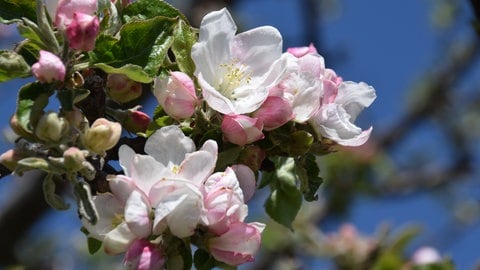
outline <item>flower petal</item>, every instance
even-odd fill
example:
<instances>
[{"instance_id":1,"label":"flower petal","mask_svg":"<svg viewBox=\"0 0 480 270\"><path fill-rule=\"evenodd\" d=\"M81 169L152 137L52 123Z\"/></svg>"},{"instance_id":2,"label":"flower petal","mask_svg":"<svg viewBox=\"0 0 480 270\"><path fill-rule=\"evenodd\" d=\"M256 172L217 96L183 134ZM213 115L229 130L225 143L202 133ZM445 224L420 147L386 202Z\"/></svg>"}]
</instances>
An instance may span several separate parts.
<instances>
[{"instance_id":1,"label":"flower petal","mask_svg":"<svg viewBox=\"0 0 480 270\"><path fill-rule=\"evenodd\" d=\"M210 81L214 80L219 64L224 63L230 58L230 44L237 30L235 23L227 9L225 8L220 10L208 13L202 20L200 27L199 38L198 42L192 47L192 58L196 66L196 75L198 75L200 70L206 80Z\"/></svg>"},{"instance_id":2,"label":"flower petal","mask_svg":"<svg viewBox=\"0 0 480 270\"><path fill-rule=\"evenodd\" d=\"M140 238L144 238L148 237L151 233L152 229L152 223L150 217L150 213L151 207L149 202L147 198L143 194L138 191L134 190L131 194L129 198L126 203L125 210L125 220L129 227L132 232Z\"/></svg>"},{"instance_id":3,"label":"flower petal","mask_svg":"<svg viewBox=\"0 0 480 270\"><path fill-rule=\"evenodd\" d=\"M195 151L195 144L189 137L185 136L179 127L175 126L167 126L158 130L149 137L145 145L145 152L154 158L159 162L165 166L168 167L172 165L179 165L184 160L185 154Z\"/></svg>"},{"instance_id":4,"label":"flower petal","mask_svg":"<svg viewBox=\"0 0 480 270\"><path fill-rule=\"evenodd\" d=\"M112 255L120 254L127 251L129 246L131 245L136 238L136 235L132 233L128 226L126 222L123 222L107 234L103 242L104 246L105 253Z\"/></svg>"}]
</instances>

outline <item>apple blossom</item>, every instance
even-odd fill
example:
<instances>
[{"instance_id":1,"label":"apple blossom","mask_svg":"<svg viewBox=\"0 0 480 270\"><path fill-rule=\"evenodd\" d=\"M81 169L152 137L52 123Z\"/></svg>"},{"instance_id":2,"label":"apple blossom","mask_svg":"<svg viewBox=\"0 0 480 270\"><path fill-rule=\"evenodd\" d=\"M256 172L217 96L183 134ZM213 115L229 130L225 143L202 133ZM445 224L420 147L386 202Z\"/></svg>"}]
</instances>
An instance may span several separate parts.
<instances>
[{"instance_id":1,"label":"apple blossom","mask_svg":"<svg viewBox=\"0 0 480 270\"><path fill-rule=\"evenodd\" d=\"M49 83L55 81L63 81L66 73L66 69L62 61L59 57L52 53L44 50L40 50L39 54L40 56L38 61L32 65L32 71L34 75L40 82L45 83Z\"/></svg>"},{"instance_id":2,"label":"apple blossom","mask_svg":"<svg viewBox=\"0 0 480 270\"><path fill-rule=\"evenodd\" d=\"M227 167L225 172L217 172L207 179L203 187L204 198L204 202L206 210L207 224L210 232L212 232L218 235L225 233L229 228L232 223L243 222L248 213L248 208L244 201L242 189L240 187L235 173L232 168Z\"/></svg>"},{"instance_id":3,"label":"apple blossom","mask_svg":"<svg viewBox=\"0 0 480 270\"><path fill-rule=\"evenodd\" d=\"M192 116L199 101L196 95L193 81L187 74L175 71L170 73L170 77L166 78L156 77L154 85L154 93L159 103L167 114L176 119L184 119Z\"/></svg>"},{"instance_id":4,"label":"apple blossom","mask_svg":"<svg viewBox=\"0 0 480 270\"><path fill-rule=\"evenodd\" d=\"M261 223L248 223L238 222L230 225L228 231L221 235L208 240L208 248L212 255L216 260L224 262L231 265L239 265L246 262L255 261L253 256L259 248L261 243L261 233L265 227L265 225Z\"/></svg>"},{"instance_id":5,"label":"apple blossom","mask_svg":"<svg viewBox=\"0 0 480 270\"><path fill-rule=\"evenodd\" d=\"M224 115L221 126L222 131L225 138L228 141L241 146L257 141L264 138L264 134L262 132L263 127L263 123L258 119L249 117L245 115Z\"/></svg>"},{"instance_id":6,"label":"apple blossom","mask_svg":"<svg viewBox=\"0 0 480 270\"><path fill-rule=\"evenodd\" d=\"M323 93L323 87L321 77L324 71L324 60L320 55L308 54L298 58L289 53L284 53L282 56L287 63L287 70L279 80L278 84L269 89L269 96L279 96L285 99L291 108L294 122L304 123L313 116L320 106L320 99Z\"/></svg>"},{"instance_id":7,"label":"apple blossom","mask_svg":"<svg viewBox=\"0 0 480 270\"><path fill-rule=\"evenodd\" d=\"M81 13L89 15L93 15L97 10L97 0L59 0L57 6L55 17L55 24L59 29L64 30L74 19L74 13Z\"/></svg>"},{"instance_id":8,"label":"apple blossom","mask_svg":"<svg viewBox=\"0 0 480 270\"><path fill-rule=\"evenodd\" d=\"M202 93L208 105L213 109L224 114L243 114L252 112L259 108L267 97L268 93L267 87L274 82L283 68L281 64L273 64L281 57L282 43L282 38L278 30L270 26L260 27L235 35L237 28L229 12L225 9L208 13L203 19L200 26L199 41L192 47L192 58L196 66L195 74L202 89Z\"/></svg>"},{"instance_id":9,"label":"apple blossom","mask_svg":"<svg viewBox=\"0 0 480 270\"><path fill-rule=\"evenodd\" d=\"M353 123L358 115L364 108L369 106L373 102L376 97L374 88L362 82L359 83L349 82L342 82L338 88L338 92L333 101L327 100L326 101L309 121L312 126L318 135L332 140L341 145L346 146L358 146L364 144L368 139L373 127L363 131Z\"/></svg>"},{"instance_id":10,"label":"apple blossom","mask_svg":"<svg viewBox=\"0 0 480 270\"><path fill-rule=\"evenodd\" d=\"M92 51L95 47L95 43L96 37L99 31L99 21L97 17L82 13L78 12L74 12L72 22L67 26L66 31L66 35L69 42L69 47L73 49L87 51Z\"/></svg>"},{"instance_id":11,"label":"apple blossom","mask_svg":"<svg viewBox=\"0 0 480 270\"><path fill-rule=\"evenodd\" d=\"M17 151L14 149L10 149L0 155L0 164L4 165L7 168L12 171L14 171L19 160L22 158L18 151Z\"/></svg>"}]
</instances>

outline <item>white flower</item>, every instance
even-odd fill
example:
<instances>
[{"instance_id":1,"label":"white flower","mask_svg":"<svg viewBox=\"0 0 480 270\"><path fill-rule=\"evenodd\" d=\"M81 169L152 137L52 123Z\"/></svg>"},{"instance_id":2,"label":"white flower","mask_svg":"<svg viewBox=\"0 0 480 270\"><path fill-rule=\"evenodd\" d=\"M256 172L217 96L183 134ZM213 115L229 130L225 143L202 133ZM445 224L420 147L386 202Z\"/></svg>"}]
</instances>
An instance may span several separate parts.
<instances>
[{"instance_id":1,"label":"white flower","mask_svg":"<svg viewBox=\"0 0 480 270\"><path fill-rule=\"evenodd\" d=\"M374 88L362 82L358 83L346 81L339 85L338 92L333 101L322 104L320 108L316 113L309 121L319 135L330 139L341 145L348 146L358 146L364 144L368 139L372 130L372 127L364 131L355 125L354 122L359 113L366 107L367 107L375 100L376 96Z\"/></svg>"},{"instance_id":2,"label":"white flower","mask_svg":"<svg viewBox=\"0 0 480 270\"><path fill-rule=\"evenodd\" d=\"M223 114L243 114L252 112L259 108L268 95L267 87L274 82L283 68L281 63L273 64L280 58L282 49L282 38L278 30L270 26L260 27L235 35L237 28L229 12L225 8L208 14L203 18L200 28L199 39L192 49L192 58L196 66L195 74L203 91L203 95L206 101L211 108Z\"/></svg>"}]
</instances>

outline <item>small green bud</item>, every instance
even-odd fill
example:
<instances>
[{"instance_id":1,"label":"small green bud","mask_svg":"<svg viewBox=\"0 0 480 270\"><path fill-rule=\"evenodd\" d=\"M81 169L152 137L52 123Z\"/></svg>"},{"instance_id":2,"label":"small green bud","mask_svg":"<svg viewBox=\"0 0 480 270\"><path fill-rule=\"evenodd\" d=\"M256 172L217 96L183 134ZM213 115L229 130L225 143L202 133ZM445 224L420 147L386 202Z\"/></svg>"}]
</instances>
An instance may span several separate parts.
<instances>
[{"instance_id":1,"label":"small green bud","mask_svg":"<svg viewBox=\"0 0 480 270\"><path fill-rule=\"evenodd\" d=\"M67 169L73 171L79 171L83 166L83 162L85 162L85 156L84 152L79 149L75 147L69 147L63 154L64 160L64 164Z\"/></svg>"},{"instance_id":2,"label":"small green bud","mask_svg":"<svg viewBox=\"0 0 480 270\"><path fill-rule=\"evenodd\" d=\"M40 139L44 141L51 142L59 142L64 134L65 135L68 130L69 125L67 121L63 117L59 117L56 112L48 112L41 117L38 122L35 129L35 135Z\"/></svg>"},{"instance_id":3,"label":"small green bud","mask_svg":"<svg viewBox=\"0 0 480 270\"><path fill-rule=\"evenodd\" d=\"M115 122L112 122L104 118L98 118L92 125L85 133L83 137L83 142L86 148L95 153L102 155L108 150L117 144L120 138L122 128L120 124Z\"/></svg>"}]
</instances>

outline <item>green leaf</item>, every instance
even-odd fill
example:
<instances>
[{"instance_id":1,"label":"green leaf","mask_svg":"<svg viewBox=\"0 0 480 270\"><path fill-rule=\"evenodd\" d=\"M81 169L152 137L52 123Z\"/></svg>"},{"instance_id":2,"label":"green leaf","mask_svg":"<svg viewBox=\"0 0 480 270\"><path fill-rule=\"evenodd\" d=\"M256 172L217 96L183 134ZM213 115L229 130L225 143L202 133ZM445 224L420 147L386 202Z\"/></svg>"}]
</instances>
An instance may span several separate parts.
<instances>
[{"instance_id":1,"label":"green leaf","mask_svg":"<svg viewBox=\"0 0 480 270\"><path fill-rule=\"evenodd\" d=\"M124 21L129 22L134 19L148 19L160 16L171 18L175 18L179 17L183 20L187 21L187 18L178 10L166 2L161 0L138 0L127 5L123 11Z\"/></svg>"},{"instance_id":2,"label":"green leaf","mask_svg":"<svg viewBox=\"0 0 480 270\"><path fill-rule=\"evenodd\" d=\"M102 241L98 240L94 238L88 237L87 240L88 250L90 255L92 255L96 253L101 247L102 245Z\"/></svg>"},{"instance_id":3,"label":"green leaf","mask_svg":"<svg viewBox=\"0 0 480 270\"><path fill-rule=\"evenodd\" d=\"M0 50L0 82L4 82L16 78L23 77L27 77L31 76L30 69L30 65L28 65L22 56L13 51L8 51Z\"/></svg>"},{"instance_id":4,"label":"green leaf","mask_svg":"<svg viewBox=\"0 0 480 270\"><path fill-rule=\"evenodd\" d=\"M177 20L164 17L157 17L143 21L133 21L124 25L120 31L120 40L108 35L100 36L97 41L95 50L89 54L92 62L97 64L100 63L116 68L120 68L125 65L130 64L140 66L152 77L155 76L158 70L165 60L168 50L173 40L172 38L174 26L177 22Z\"/></svg>"},{"instance_id":5,"label":"green leaf","mask_svg":"<svg viewBox=\"0 0 480 270\"><path fill-rule=\"evenodd\" d=\"M64 199L55 192L56 190L56 186L55 182L53 178L54 174L48 174L45 178L43 184L43 190L45 199L48 204L55 209L60 210L65 210L69 209L70 205L64 201Z\"/></svg>"},{"instance_id":6,"label":"green leaf","mask_svg":"<svg viewBox=\"0 0 480 270\"><path fill-rule=\"evenodd\" d=\"M127 64L121 67L117 68L115 68L106 64L102 63L99 63L94 65L96 67L101 69L107 73L112 74L122 74L126 76L130 79L141 83L149 83L153 81L153 77L149 76L140 66L131 64Z\"/></svg>"},{"instance_id":7,"label":"green leaf","mask_svg":"<svg viewBox=\"0 0 480 270\"><path fill-rule=\"evenodd\" d=\"M80 181L74 185L74 193L77 200L78 207L78 211L81 217L85 218L90 224L95 225L98 220L98 214L94 204L91 192L90 187L86 182Z\"/></svg>"},{"instance_id":8,"label":"green leaf","mask_svg":"<svg viewBox=\"0 0 480 270\"><path fill-rule=\"evenodd\" d=\"M317 191L320 186L323 182L323 179L319 176L320 170L318 167L315 156L311 154L307 154L295 160L295 171L300 181L300 189L306 201L313 201L318 199Z\"/></svg>"},{"instance_id":9,"label":"green leaf","mask_svg":"<svg viewBox=\"0 0 480 270\"><path fill-rule=\"evenodd\" d=\"M279 158L277 162L277 169L275 173L276 180L271 183L272 191L265 204L266 211L271 218L277 222L291 229L292 229L291 225L297 214L302 204L302 196L296 185L296 177L294 173L294 160L291 158Z\"/></svg>"},{"instance_id":10,"label":"green leaf","mask_svg":"<svg viewBox=\"0 0 480 270\"><path fill-rule=\"evenodd\" d=\"M197 39L197 35L193 28L188 25L184 20L180 20L175 29L174 34L174 40L172 46L172 51L174 54L179 70L191 76L193 75L195 69L195 65L191 56L191 50L192 46L196 43Z\"/></svg>"},{"instance_id":11,"label":"green leaf","mask_svg":"<svg viewBox=\"0 0 480 270\"><path fill-rule=\"evenodd\" d=\"M33 130L33 126L31 122L35 123L35 122L40 116L42 111L48 103L48 99L53 93L48 84L42 84L38 82L34 82L26 85L21 88L18 95L16 115L18 122L24 130L31 132Z\"/></svg>"},{"instance_id":12,"label":"green leaf","mask_svg":"<svg viewBox=\"0 0 480 270\"><path fill-rule=\"evenodd\" d=\"M31 0L0 0L0 23L10 23L18 21L19 18L25 17L33 21L36 21L36 2Z\"/></svg>"},{"instance_id":13,"label":"green leaf","mask_svg":"<svg viewBox=\"0 0 480 270\"><path fill-rule=\"evenodd\" d=\"M33 157L29 157L27 158L21 159L17 164L15 171L16 174L21 175L23 174L23 172L36 169L41 170L47 172L54 172L52 171L50 163L46 160L41 158Z\"/></svg>"}]
</instances>

